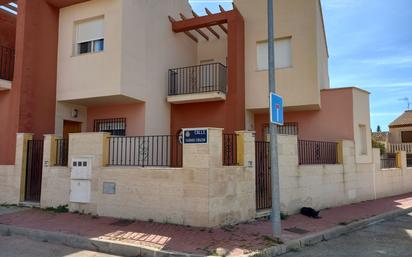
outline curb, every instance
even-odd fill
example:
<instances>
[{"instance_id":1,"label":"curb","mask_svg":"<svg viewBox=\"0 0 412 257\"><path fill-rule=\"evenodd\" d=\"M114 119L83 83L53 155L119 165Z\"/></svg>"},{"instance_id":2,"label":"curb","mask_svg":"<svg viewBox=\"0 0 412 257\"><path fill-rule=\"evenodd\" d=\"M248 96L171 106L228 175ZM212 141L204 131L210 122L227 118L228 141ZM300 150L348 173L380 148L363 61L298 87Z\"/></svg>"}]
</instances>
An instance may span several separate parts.
<instances>
[{"instance_id":1,"label":"curb","mask_svg":"<svg viewBox=\"0 0 412 257\"><path fill-rule=\"evenodd\" d=\"M35 229L25 228L9 225L0 224L0 235L10 236L11 235L23 236L35 241L45 242L62 245L70 247L110 254L128 257L137 257L135 256L149 257L201 257L201 255L197 255L171 251L160 250L144 246L138 246L131 244L100 239L67 234L59 232L53 232Z\"/></svg>"},{"instance_id":2,"label":"curb","mask_svg":"<svg viewBox=\"0 0 412 257\"><path fill-rule=\"evenodd\" d=\"M327 241L348 233L365 228L369 226L389 220L399 216L405 215L412 212L412 207L400 210L396 210L377 215L372 217L350 223L346 225L339 225L335 227L319 232L305 236L299 239L291 240L282 245L273 246L257 252L246 255L244 256L251 257L266 257L277 256L293 251L298 251L305 247L314 245L319 243L323 241Z\"/></svg>"},{"instance_id":3,"label":"curb","mask_svg":"<svg viewBox=\"0 0 412 257\"><path fill-rule=\"evenodd\" d=\"M131 244L100 239L67 234L59 232L53 232L35 229L25 228L9 225L0 224L0 235L4 235L8 236L12 235L23 236L35 241L47 242L55 244L59 244L75 248L128 257L137 257L135 256L148 257L203 257L203 255L189 254L180 252L160 250L144 246L138 246ZM291 251L297 251L307 246L314 245L322 241L327 241L338 237L344 234L351 232L412 212L412 207L406 209L391 211L358 221L353 222L347 225L340 225L317 233L311 234L302 238L288 241L284 244L271 247L249 254L242 256L249 257L261 257L278 256Z\"/></svg>"}]
</instances>

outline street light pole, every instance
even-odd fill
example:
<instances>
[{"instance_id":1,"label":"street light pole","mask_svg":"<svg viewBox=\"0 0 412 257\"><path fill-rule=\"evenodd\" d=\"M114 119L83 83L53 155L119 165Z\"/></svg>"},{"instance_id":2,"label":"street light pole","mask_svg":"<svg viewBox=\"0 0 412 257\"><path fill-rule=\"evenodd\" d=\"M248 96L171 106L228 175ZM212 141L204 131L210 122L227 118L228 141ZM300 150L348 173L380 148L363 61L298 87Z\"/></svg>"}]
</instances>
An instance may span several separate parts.
<instances>
[{"instance_id":1,"label":"street light pole","mask_svg":"<svg viewBox=\"0 0 412 257\"><path fill-rule=\"evenodd\" d=\"M281 235L281 221L280 214L279 177L278 156L277 129L277 125L270 122L270 148L271 170L271 182L272 204L272 211L271 216L273 237L280 239ZM275 78L275 49L274 44L275 40L274 29L274 23L273 0L268 0L268 52L269 74L269 96L271 92L275 93L276 89Z\"/></svg>"}]
</instances>

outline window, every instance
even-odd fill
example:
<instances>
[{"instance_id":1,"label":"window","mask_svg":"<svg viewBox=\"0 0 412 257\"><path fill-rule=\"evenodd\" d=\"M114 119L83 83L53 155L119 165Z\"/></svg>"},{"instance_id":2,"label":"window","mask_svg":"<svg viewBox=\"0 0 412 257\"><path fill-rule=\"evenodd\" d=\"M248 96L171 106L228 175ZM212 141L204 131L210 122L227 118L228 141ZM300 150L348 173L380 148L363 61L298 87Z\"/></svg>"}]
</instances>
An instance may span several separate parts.
<instances>
[{"instance_id":1,"label":"window","mask_svg":"<svg viewBox=\"0 0 412 257\"><path fill-rule=\"evenodd\" d=\"M402 143L412 143L412 131L404 131L402 132L401 133Z\"/></svg>"},{"instance_id":2,"label":"window","mask_svg":"<svg viewBox=\"0 0 412 257\"><path fill-rule=\"evenodd\" d=\"M360 154L363 155L367 155L367 133L366 126L364 125L359 125L360 139Z\"/></svg>"},{"instance_id":3,"label":"window","mask_svg":"<svg viewBox=\"0 0 412 257\"><path fill-rule=\"evenodd\" d=\"M284 68L288 68L292 66L291 42L291 38L281 39L275 40L275 67L278 69ZM257 70L268 70L268 42L257 42Z\"/></svg>"},{"instance_id":4,"label":"window","mask_svg":"<svg viewBox=\"0 0 412 257\"><path fill-rule=\"evenodd\" d=\"M120 136L125 136L126 134L126 118L114 118L112 119L102 119L94 120L94 132L107 132L111 134L111 135Z\"/></svg>"},{"instance_id":5,"label":"window","mask_svg":"<svg viewBox=\"0 0 412 257\"><path fill-rule=\"evenodd\" d=\"M75 55L79 55L83 54L100 52L104 50L104 21L103 17L98 17L100 18L96 18L89 20L76 23L75 44Z\"/></svg>"}]
</instances>

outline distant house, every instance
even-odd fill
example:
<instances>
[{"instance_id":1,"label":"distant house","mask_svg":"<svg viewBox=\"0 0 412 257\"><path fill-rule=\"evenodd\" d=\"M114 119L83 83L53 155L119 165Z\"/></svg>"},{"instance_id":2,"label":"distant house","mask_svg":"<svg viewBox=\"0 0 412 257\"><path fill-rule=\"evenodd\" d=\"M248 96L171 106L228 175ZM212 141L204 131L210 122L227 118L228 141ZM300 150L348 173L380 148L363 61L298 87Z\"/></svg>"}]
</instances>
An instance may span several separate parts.
<instances>
[{"instance_id":1,"label":"distant house","mask_svg":"<svg viewBox=\"0 0 412 257\"><path fill-rule=\"evenodd\" d=\"M377 142L380 143L384 144L386 146L387 142L388 144L389 132L385 131L386 132L372 132L372 139Z\"/></svg>"},{"instance_id":2,"label":"distant house","mask_svg":"<svg viewBox=\"0 0 412 257\"><path fill-rule=\"evenodd\" d=\"M408 143L412 143L412 110L407 110L401 115L392 122L389 126L389 141L391 144Z\"/></svg>"}]
</instances>

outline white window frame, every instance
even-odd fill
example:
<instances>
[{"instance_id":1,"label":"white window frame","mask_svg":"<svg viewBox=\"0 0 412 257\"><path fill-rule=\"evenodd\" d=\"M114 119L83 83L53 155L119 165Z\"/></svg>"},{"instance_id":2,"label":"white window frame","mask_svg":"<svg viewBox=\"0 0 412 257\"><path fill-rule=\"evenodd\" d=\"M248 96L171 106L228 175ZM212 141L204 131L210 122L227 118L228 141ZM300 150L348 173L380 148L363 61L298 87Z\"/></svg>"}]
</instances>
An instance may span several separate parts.
<instances>
[{"instance_id":1,"label":"white window frame","mask_svg":"<svg viewBox=\"0 0 412 257\"><path fill-rule=\"evenodd\" d=\"M78 21L75 22L74 27L74 36L73 45L74 43L73 51L73 55L75 56L79 56L87 54L100 53L105 51L106 45L105 47L104 22L104 16L98 16L91 18L87 19ZM79 29L81 25L87 23L91 22L99 20L100 20L102 24L101 32L96 34L100 34L99 36L95 37L91 37L90 39L86 40L80 40L78 39L79 35ZM84 43L89 43L91 44L90 48L90 52L80 53L80 45ZM103 44L102 50L98 51L97 52L95 47L97 42L98 42L103 40L102 44Z\"/></svg>"},{"instance_id":2,"label":"white window frame","mask_svg":"<svg viewBox=\"0 0 412 257\"><path fill-rule=\"evenodd\" d=\"M277 58L275 58L275 65L276 65L275 69L277 70L291 68L293 67L293 60L292 37L285 37L281 38L275 39L275 54ZM256 70L259 71L267 71L268 69L268 42L267 40L265 41L260 41L256 42ZM279 43L283 41L287 41L289 42L288 47L289 60L287 64L279 64L279 54L286 54L278 50L281 46Z\"/></svg>"}]
</instances>

